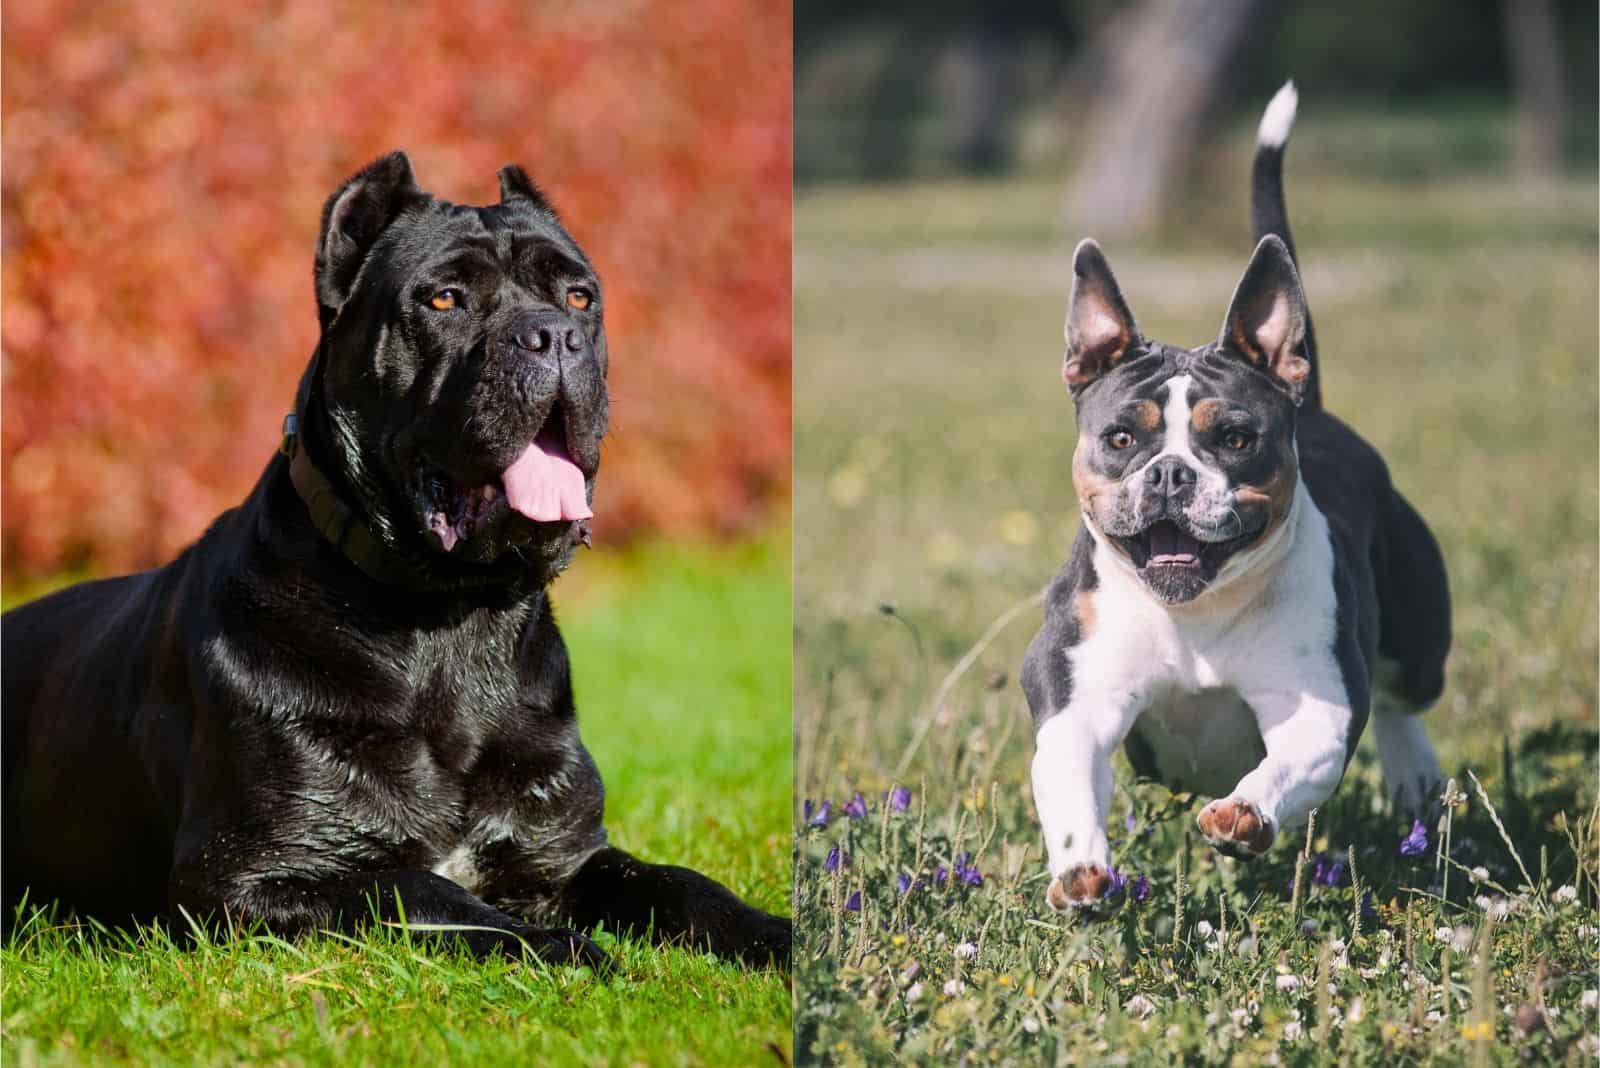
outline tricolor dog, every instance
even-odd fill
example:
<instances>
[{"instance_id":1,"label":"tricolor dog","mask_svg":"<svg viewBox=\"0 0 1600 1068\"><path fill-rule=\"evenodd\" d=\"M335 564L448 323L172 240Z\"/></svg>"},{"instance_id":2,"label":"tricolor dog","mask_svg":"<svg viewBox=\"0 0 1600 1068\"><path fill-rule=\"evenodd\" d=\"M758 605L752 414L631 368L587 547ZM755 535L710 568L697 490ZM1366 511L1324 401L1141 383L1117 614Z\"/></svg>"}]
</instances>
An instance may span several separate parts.
<instances>
[{"instance_id":1,"label":"tricolor dog","mask_svg":"<svg viewBox=\"0 0 1600 1068\"><path fill-rule=\"evenodd\" d=\"M1046 899L1057 910L1096 903L1112 886L1106 824L1111 798L1111 754L1121 744L1138 774L1213 798L1198 815L1199 829L1219 850L1257 856L1334 793L1371 713L1386 788L1402 810L1421 813L1433 799L1442 775L1417 714L1438 699L1450 637L1450 597L1441 553L1424 522L1398 492L1376 450L1322 407L1312 325L1289 234L1282 188L1282 158L1298 100L1291 82L1276 95L1262 118L1253 175L1252 212L1257 245L1212 343L1189 350L1142 337L1099 246L1086 239L1075 252L1063 376L1075 402L1078 440L1071 470L1083 521L1070 559L1049 588L1044 623L1027 651L1021 677L1037 729L1032 783L1052 876Z\"/></svg>"}]
</instances>

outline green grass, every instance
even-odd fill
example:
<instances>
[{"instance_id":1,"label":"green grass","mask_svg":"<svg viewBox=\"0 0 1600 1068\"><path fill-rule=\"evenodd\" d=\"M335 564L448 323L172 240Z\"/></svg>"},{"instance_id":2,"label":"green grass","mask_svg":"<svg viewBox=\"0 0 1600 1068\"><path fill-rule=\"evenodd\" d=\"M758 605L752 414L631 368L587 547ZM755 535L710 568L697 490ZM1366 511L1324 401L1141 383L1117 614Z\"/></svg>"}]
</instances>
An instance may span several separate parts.
<instances>
[{"instance_id":1,"label":"green grass","mask_svg":"<svg viewBox=\"0 0 1600 1068\"><path fill-rule=\"evenodd\" d=\"M602 937L621 965L615 978L504 961L479 964L460 956L412 949L400 936L379 932L355 941L319 937L290 944L263 935L187 950L152 932L133 937L36 922L0 951L0 1058L8 1064L633 1064L777 1064L791 1049L791 992L787 974L744 969L697 953ZM762 908L787 914L790 908L789 557L785 538L724 550L650 546L627 554L587 553L555 592L563 630L571 649L583 737L605 776L612 841L648 859L686 864L704 870Z\"/></svg>"},{"instance_id":2,"label":"green grass","mask_svg":"<svg viewBox=\"0 0 1600 1068\"><path fill-rule=\"evenodd\" d=\"M1580 999L1600 984L1600 914L1596 908L1597 419L1595 294L1600 287L1592 180L1527 188L1479 171L1386 180L1360 168L1296 164L1316 130L1306 126L1289 158L1289 197L1322 354L1326 402L1384 451L1397 482L1437 532L1451 571L1456 631L1445 696L1426 720L1446 768L1469 793L1452 811L1451 858L1495 883L1475 885L1461 868L1395 856L1404 828L1377 806L1377 762L1367 739L1340 791L1319 816L1310 852L1353 859L1375 910L1356 931L1358 898L1349 880L1290 891L1299 841L1293 832L1261 863L1217 858L1191 830L1201 800L1135 782L1119 754L1114 822L1116 864L1151 880L1152 894L1096 924L1055 916L1042 901L1047 880L1028 778L1032 731L1015 675L1040 611L1027 603L1065 560L1078 522L1070 481L1074 414L1058 376L1074 234L1059 231L1060 183L1036 178L820 188L797 195L795 296L796 791L834 802L832 825L799 833L796 1062L1057 1063L1313 1064L1594 1063L1596 1016ZM1105 248L1142 329L1163 341L1196 345L1213 338L1249 250L1246 139L1215 157L1156 234ZM927 874L971 852L984 884L898 893L899 874ZM898 780L916 793L911 812L885 818L879 797ZM1528 872L1526 876L1464 773L1480 777ZM866 820L841 818L838 807L858 789L869 802ZM977 647L989 624L1021 605L990 645ZM1487 932L1479 899L1508 912ZM940 683L969 649L974 659L946 690ZM835 873L824 862L835 845L852 859Z\"/></svg>"}]
</instances>

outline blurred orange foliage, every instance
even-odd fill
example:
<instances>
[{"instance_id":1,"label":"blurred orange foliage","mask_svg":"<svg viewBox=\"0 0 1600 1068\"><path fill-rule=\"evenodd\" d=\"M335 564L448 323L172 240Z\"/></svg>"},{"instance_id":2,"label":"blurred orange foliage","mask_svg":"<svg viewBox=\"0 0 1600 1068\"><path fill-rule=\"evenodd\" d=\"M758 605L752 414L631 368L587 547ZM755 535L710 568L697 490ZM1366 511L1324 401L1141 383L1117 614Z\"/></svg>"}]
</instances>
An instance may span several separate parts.
<instances>
[{"instance_id":1,"label":"blurred orange foliage","mask_svg":"<svg viewBox=\"0 0 1600 1068\"><path fill-rule=\"evenodd\" d=\"M193 539L216 513L242 499L269 458L317 334L310 271L321 203L343 177L383 151L406 148L424 187L445 198L475 204L497 200L495 169L512 160L526 165L600 269L608 294L613 423L596 500L597 536L721 534L747 529L788 493L790 435L790 6L753 0L570 5L489 2L222 4L35 1L7 9L3 50L3 418L0 422L0 525L8 584L69 565L109 572L160 563Z\"/></svg>"}]
</instances>

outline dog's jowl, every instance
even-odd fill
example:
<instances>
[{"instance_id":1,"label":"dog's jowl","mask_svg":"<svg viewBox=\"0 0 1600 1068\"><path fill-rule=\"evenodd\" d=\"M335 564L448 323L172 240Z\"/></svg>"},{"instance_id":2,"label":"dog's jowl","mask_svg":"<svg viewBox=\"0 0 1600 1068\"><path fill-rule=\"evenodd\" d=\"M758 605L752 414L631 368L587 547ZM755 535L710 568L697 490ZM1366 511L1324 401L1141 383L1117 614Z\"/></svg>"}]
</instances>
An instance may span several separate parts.
<instances>
[{"instance_id":1,"label":"dog's jowl","mask_svg":"<svg viewBox=\"0 0 1600 1068\"><path fill-rule=\"evenodd\" d=\"M54 900L117 923L182 911L217 923L258 921L281 933L356 926L373 916L473 928L455 935L476 953L529 950L555 962L602 963L603 952L581 932L598 926L680 940L756 963L788 960L790 921L758 911L696 871L642 862L606 843L601 778L579 738L566 652L546 591L585 540L608 413L604 296L593 266L519 167L502 169L499 204L459 207L424 193L400 152L370 165L331 195L324 210L313 272L322 335L299 388L282 443L249 496L167 567L74 587L8 613L3 620L4 889L7 902Z\"/></svg>"},{"instance_id":2,"label":"dog's jowl","mask_svg":"<svg viewBox=\"0 0 1600 1068\"><path fill-rule=\"evenodd\" d=\"M1258 855L1334 792L1371 712L1386 787L1401 809L1418 813L1434 801L1440 770L1416 715L1439 697L1450 636L1448 588L1441 554L1427 527L1394 487L1379 453L1321 406L1317 349L1287 225L1281 162L1297 101L1291 85L1273 99L1261 123L1252 194L1257 245L1212 343L1191 350L1144 338L1098 245L1084 240L1075 255L1063 375L1075 403L1079 439L1071 468L1083 522L1070 558L1048 591L1044 624L1029 647L1021 675L1038 733L1031 777L1052 876L1046 898L1057 910L1097 902L1112 884L1106 826L1112 787L1110 756L1122 744L1137 773L1215 798L1198 814L1199 829L1215 846L1237 855Z\"/></svg>"}]
</instances>

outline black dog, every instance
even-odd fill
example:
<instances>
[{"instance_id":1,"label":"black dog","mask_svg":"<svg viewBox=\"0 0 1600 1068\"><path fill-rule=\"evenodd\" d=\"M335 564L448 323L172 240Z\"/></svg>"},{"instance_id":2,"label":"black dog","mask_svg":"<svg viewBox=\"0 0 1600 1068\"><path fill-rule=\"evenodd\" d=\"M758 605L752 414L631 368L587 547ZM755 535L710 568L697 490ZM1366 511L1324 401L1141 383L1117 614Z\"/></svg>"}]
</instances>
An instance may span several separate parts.
<instances>
[{"instance_id":1,"label":"black dog","mask_svg":"<svg viewBox=\"0 0 1600 1068\"><path fill-rule=\"evenodd\" d=\"M258 921L281 933L354 928L371 917L476 927L456 935L476 954L528 949L549 961L602 964L606 955L574 928L647 932L755 963L788 962L791 921L750 908L718 883L687 869L646 864L606 844L601 778L578 736L567 656L545 590L588 536L587 520L608 412L602 290L590 263L520 167L503 168L499 205L468 208L436 199L417 186L407 156L395 152L350 178L326 203L314 270L322 337L301 383L282 447L250 495L169 566L137 575L82 584L7 613L3 620L4 891L7 901L52 899L117 923L181 910L219 922Z\"/></svg>"}]
</instances>

